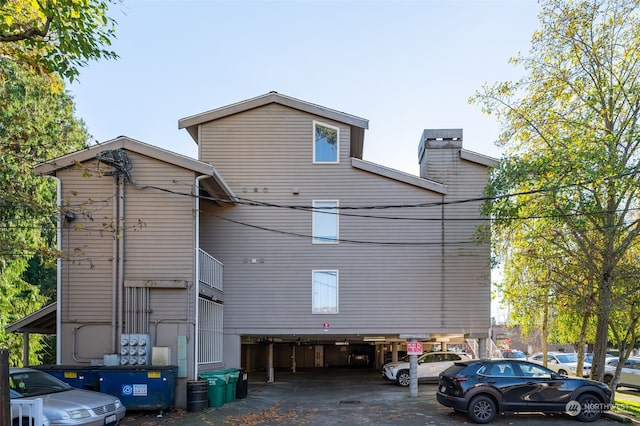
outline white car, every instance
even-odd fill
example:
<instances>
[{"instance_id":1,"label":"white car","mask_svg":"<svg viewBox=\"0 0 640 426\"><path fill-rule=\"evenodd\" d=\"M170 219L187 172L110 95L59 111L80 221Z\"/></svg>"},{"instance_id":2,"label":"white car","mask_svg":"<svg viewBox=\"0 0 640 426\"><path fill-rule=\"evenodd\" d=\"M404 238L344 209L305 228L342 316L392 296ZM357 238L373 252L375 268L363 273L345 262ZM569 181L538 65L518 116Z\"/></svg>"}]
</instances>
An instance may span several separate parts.
<instances>
[{"instance_id":1,"label":"white car","mask_svg":"<svg viewBox=\"0 0 640 426\"><path fill-rule=\"evenodd\" d=\"M547 367L561 375L571 375L576 376L589 377L590 375L591 364L587 362L583 362L583 370L580 375L576 374L577 362L577 353L551 352L547 352ZM539 353L527 359L533 362L543 365L544 357L544 353Z\"/></svg>"},{"instance_id":2,"label":"white car","mask_svg":"<svg viewBox=\"0 0 640 426\"><path fill-rule=\"evenodd\" d=\"M117 397L103 393L74 388L51 375L42 371L26 368L10 368L8 381L11 400L29 400L37 398L42 399L44 415L44 425L101 426L116 426L125 415L126 409ZM24 412L20 418L20 410L12 410L12 425L31 425L32 423Z\"/></svg>"},{"instance_id":3,"label":"white car","mask_svg":"<svg viewBox=\"0 0 640 426\"><path fill-rule=\"evenodd\" d=\"M428 352L418 356L418 380L438 380L439 373L453 365L456 361L472 359L465 353L448 352ZM396 362L391 362L384 365L382 369L382 375L385 380L392 381L401 386L409 386L410 382L410 365L409 358L405 356L405 360Z\"/></svg>"},{"instance_id":4,"label":"white car","mask_svg":"<svg viewBox=\"0 0 640 426\"><path fill-rule=\"evenodd\" d=\"M621 370L618 386L630 387L640 389L640 357L631 357L626 361ZM617 358L607 359L605 369L604 382L610 384L613 379L619 359Z\"/></svg>"}]
</instances>

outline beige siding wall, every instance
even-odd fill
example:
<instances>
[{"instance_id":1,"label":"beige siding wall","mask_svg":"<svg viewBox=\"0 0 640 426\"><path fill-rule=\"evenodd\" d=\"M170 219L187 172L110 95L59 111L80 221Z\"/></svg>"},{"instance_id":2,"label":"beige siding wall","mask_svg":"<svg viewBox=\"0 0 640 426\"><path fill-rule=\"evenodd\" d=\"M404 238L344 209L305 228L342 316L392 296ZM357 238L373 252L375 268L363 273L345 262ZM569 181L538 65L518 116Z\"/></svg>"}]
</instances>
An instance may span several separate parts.
<instances>
[{"instance_id":1,"label":"beige siding wall","mask_svg":"<svg viewBox=\"0 0 640 426\"><path fill-rule=\"evenodd\" d=\"M149 290L148 304L149 312L146 325L122 324L125 332L150 333L154 344L174 347L174 356L178 335L191 333L194 314L194 200L191 195L195 177L193 172L128 151L131 164L132 182L125 183L124 207L125 215L125 230L119 241L124 242L124 281L188 281L188 288L153 288ZM114 216L114 197L117 192L113 177L102 174L111 168L90 160L81 167L65 169L57 173L62 182L64 204L76 213L76 220L64 225L63 233L62 292L59 296L62 316L62 363L88 362L111 352L120 339L112 340L112 322L118 318L113 309L113 248L116 237L113 232Z\"/></svg>"},{"instance_id":2,"label":"beige siding wall","mask_svg":"<svg viewBox=\"0 0 640 426\"><path fill-rule=\"evenodd\" d=\"M329 321L331 333L468 332L468 324L484 332L488 326L489 291L486 266L480 271L477 264L469 261L467 271L474 269L472 273L456 273L456 279L446 279L442 276L459 263L450 266L446 256L470 250L467 245L442 251L442 207L403 208L343 211L339 219L340 239L354 241L331 245L311 244L311 212L286 208L242 205L224 208L207 205L202 208L202 247L225 263L225 329L231 333L323 333L322 324ZM352 168L349 159L349 127L275 104L205 124L201 128L200 159L213 164L237 194L244 199L289 206L310 206L313 200L338 200L341 206L405 205L441 202L443 197L432 192ZM339 315L315 315L311 313L311 273L313 269L339 269ZM312 164L312 120L340 127L341 162L337 165ZM488 309L471 307L454 299L455 291L466 290L474 305L486 305ZM298 195L293 194L293 188L300 190Z\"/></svg>"},{"instance_id":3,"label":"beige siding wall","mask_svg":"<svg viewBox=\"0 0 640 426\"><path fill-rule=\"evenodd\" d=\"M444 312L443 321L450 327L458 327L463 330L468 330L481 320L485 325L490 315L490 247L486 239L483 244L478 244L472 238L480 235L480 228L488 226L488 222L480 218L481 201L457 203L481 197L488 178L489 169L482 165L460 159L459 149L428 149L427 154L428 163L427 168L428 177L447 185L448 191L445 201L449 203L444 208L444 231L446 240L450 243L444 247L445 292L443 302L447 308Z\"/></svg>"}]
</instances>

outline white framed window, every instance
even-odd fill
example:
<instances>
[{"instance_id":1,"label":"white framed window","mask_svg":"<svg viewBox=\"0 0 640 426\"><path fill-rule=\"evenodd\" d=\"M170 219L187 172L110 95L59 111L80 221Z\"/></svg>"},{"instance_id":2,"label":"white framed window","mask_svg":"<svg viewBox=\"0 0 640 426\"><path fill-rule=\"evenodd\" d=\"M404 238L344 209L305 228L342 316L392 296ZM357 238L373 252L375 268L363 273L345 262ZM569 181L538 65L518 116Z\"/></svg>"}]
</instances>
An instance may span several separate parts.
<instances>
[{"instance_id":1,"label":"white framed window","mask_svg":"<svg viewBox=\"0 0 640 426\"><path fill-rule=\"evenodd\" d=\"M337 127L314 121L313 124L313 163L321 163L334 164L339 163L339 128Z\"/></svg>"},{"instance_id":2,"label":"white framed window","mask_svg":"<svg viewBox=\"0 0 640 426\"><path fill-rule=\"evenodd\" d=\"M313 200L312 205L313 210L312 217L312 243L317 244L337 244L339 236L339 224L338 201L334 200Z\"/></svg>"},{"instance_id":3,"label":"white framed window","mask_svg":"<svg viewBox=\"0 0 640 426\"><path fill-rule=\"evenodd\" d=\"M312 270L312 314L338 314L338 293L339 287L338 270Z\"/></svg>"}]
</instances>

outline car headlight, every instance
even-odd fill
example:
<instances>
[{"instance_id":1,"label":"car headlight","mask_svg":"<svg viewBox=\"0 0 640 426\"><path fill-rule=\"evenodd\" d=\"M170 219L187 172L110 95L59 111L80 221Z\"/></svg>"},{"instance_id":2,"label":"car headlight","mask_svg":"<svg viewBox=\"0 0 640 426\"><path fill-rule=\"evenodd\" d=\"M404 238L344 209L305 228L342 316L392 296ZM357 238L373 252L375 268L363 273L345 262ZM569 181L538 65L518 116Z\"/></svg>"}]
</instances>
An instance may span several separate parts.
<instances>
[{"instance_id":1,"label":"car headlight","mask_svg":"<svg viewBox=\"0 0 640 426\"><path fill-rule=\"evenodd\" d=\"M120 400L118 399L117 398L114 402L114 404L117 410L118 409L122 406L122 405Z\"/></svg>"},{"instance_id":2,"label":"car headlight","mask_svg":"<svg viewBox=\"0 0 640 426\"><path fill-rule=\"evenodd\" d=\"M67 412L71 419L79 419L89 417L91 416L89 410L85 409L81 409L77 410L67 411Z\"/></svg>"}]
</instances>

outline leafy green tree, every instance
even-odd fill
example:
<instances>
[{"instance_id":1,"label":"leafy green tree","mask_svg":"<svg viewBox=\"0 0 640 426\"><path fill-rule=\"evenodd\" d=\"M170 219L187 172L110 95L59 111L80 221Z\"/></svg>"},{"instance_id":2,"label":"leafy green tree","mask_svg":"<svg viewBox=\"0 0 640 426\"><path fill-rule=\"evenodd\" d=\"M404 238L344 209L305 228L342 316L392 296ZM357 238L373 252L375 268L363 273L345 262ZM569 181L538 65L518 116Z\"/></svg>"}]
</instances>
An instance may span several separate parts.
<instances>
[{"instance_id":1,"label":"leafy green tree","mask_svg":"<svg viewBox=\"0 0 640 426\"><path fill-rule=\"evenodd\" d=\"M79 75L79 69L91 60L117 58L116 53L108 49L115 36L115 21L108 17L109 5L120 3L114 0L103 1L95 0L78 1L74 0L0 0L0 59L9 60L46 74L55 74L72 81Z\"/></svg>"},{"instance_id":2,"label":"leafy green tree","mask_svg":"<svg viewBox=\"0 0 640 426\"><path fill-rule=\"evenodd\" d=\"M640 108L640 37L639 0L545 0L541 2L540 30L534 33L530 53L512 59L513 63L523 67L525 76L518 81L487 85L472 98L487 112L496 114L503 127L498 143L505 148L505 157L494 174L488 187L488 194L498 197L487 207L493 216L502 220L495 222L501 237L516 236L511 242L518 247L532 243L518 238L518 234L506 231L526 226L526 217L544 222L554 237L545 241L589 277L581 294L592 292L596 325L592 377L602 380L610 319L615 306L612 299L621 262L640 234L640 223L637 217L640 162L638 119ZM504 260L507 265L514 260L507 256ZM576 287L581 284L573 282L567 284Z\"/></svg>"},{"instance_id":3,"label":"leafy green tree","mask_svg":"<svg viewBox=\"0 0 640 426\"><path fill-rule=\"evenodd\" d=\"M4 327L41 307L48 300L40 292L38 286L44 281L51 288L51 277L36 271L39 267L55 271L53 263L58 253L50 249L55 238L56 221L55 186L53 181L34 176L33 167L42 162L84 147L88 137L84 124L74 116L74 106L71 97L50 83L55 76L45 77L23 68L10 61L0 60L0 330L0 346L10 349L12 364L21 364L22 336L5 336ZM37 341L38 337L34 336L31 345L34 354L41 349ZM25 275L30 261L33 265L30 272ZM27 279L37 281L29 283Z\"/></svg>"}]
</instances>

